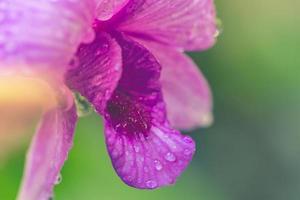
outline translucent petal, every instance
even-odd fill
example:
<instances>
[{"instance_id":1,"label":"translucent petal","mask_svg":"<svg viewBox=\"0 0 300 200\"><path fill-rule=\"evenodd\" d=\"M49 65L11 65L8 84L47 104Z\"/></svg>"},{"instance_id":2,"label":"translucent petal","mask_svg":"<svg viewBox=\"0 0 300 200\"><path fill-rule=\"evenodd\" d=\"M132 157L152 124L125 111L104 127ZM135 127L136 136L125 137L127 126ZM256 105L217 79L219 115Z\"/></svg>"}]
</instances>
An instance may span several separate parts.
<instances>
[{"instance_id":1,"label":"translucent petal","mask_svg":"<svg viewBox=\"0 0 300 200\"><path fill-rule=\"evenodd\" d=\"M46 113L43 117L30 148L27 157L25 171L22 184L19 195L18 200L47 200L52 196L53 188L57 181L59 174L64 163L67 158L69 150L71 149L73 142L73 135L77 119L75 106L74 105L71 109L66 111L59 108L54 109Z\"/></svg>"}]
</instances>

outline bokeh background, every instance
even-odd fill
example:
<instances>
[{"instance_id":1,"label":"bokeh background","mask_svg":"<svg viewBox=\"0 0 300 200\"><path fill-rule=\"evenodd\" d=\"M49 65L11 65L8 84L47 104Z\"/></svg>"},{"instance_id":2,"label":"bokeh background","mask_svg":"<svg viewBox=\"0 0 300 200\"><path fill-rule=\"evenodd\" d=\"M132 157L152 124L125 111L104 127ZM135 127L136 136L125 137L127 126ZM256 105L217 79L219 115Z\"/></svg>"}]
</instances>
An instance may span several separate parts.
<instances>
[{"instance_id":1,"label":"bokeh background","mask_svg":"<svg viewBox=\"0 0 300 200\"><path fill-rule=\"evenodd\" d=\"M127 199L134 200L184 200L299 200L300 196L300 63L299 55L300 51L300 19L299 12L300 0L227 0L216 0L218 15L222 22L223 31L215 47L205 52L191 54L209 80L213 90L215 102L215 124L210 128L197 130L190 134L197 142L198 146L197 153L194 160L175 186L152 191L142 191L130 188L121 182L111 166L103 140L101 119L95 115L83 118L79 122L76 134L75 146L62 172L63 181L55 188L55 200L98 200L102 199L111 200ZM9 155L6 160L0 163L0 200L14 200L22 174L25 153L29 142L29 137L22 140L20 147ZM29 133L34 131L34 122L27 130L22 130Z\"/></svg>"}]
</instances>

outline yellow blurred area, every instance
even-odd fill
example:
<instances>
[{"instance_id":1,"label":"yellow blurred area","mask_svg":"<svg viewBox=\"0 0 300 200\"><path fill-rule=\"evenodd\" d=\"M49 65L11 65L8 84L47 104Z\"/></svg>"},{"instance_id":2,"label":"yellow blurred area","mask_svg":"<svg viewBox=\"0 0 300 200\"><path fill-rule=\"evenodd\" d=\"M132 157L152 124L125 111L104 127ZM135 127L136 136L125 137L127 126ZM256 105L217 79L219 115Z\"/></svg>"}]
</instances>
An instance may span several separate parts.
<instances>
[{"instance_id":1,"label":"yellow blurred area","mask_svg":"<svg viewBox=\"0 0 300 200\"><path fill-rule=\"evenodd\" d=\"M0 105L10 104L15 105L38 105L46 107L52 106L55 102L55 96L51 88L44 81L37 79L14 76L12 77L0 77Z\"/></svg>"},{"instance_id":2,"label":"yellow blurred area","mask_svg":"<svg viewBox=\"0 0 300 200\"><path fill-rule=\"evenodd\" d=\"M34 125L37 121L42 112L42 111L55 105L56 101L54 92L46 82L40 79L17 76L0 76L0 161L7 153L7 152L17 147L20 143L24 142L25 138L29 137L29 135L25 134L28 129Z\"/></svg>"}]
</instances>

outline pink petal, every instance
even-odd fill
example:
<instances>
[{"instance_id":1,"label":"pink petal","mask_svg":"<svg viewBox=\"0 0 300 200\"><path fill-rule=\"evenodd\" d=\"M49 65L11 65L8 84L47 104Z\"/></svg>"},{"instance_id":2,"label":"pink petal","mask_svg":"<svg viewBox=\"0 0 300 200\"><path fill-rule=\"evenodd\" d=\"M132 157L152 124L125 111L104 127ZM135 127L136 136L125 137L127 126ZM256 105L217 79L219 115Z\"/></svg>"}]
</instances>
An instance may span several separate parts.
<instances>
[{"instance_id":1,"label":"pink petal","mask_svg":"<svg viewBox=\"0 0 300 200\"><path fill-rule=\"evenodd\" d=\"M217 31L216 24L215 8L214 5L213 0L133 0L121 11L123 12L119 14L121 23L119 26L120 29L140 38L149 39L184 50L202 50L211 47L215 41L215 35Z\"/></svg>"},{"instance_id":2,"label":"pink petal","mask_svg":"<svg viewBox=\"0 0 300 200\"><path fill-rule=\"evenodd\" d=\"M68 155L68 153L72 146L73 142L73 135L75 126L77 119L76 110L74 106L69 110L63 110L59 108L54 109L48 112L44 115L39 127L38 131L37 131L28 153L27 158L24 177L18 199L21 200L48 200L52 195L54 186L58 180L61 169Z\"/></svg>"},{"instance_id":3,"label":"pink petal","mask_svg":"<svg viewBox=\"0 0 300 200\"><path fill-rule=\"evenodd\" d=\"M107 146L114 168L123 181L129 185L137 188L148 189L152 189L172 184L176 181L177 177L183 172L192 158L195 150L195 145L193 141L190 137L181 135L179 132L171 128L166 117L166 113L159 82L160 66L152 55L144 48L131 40L118 36L118 42L122 48L123 62L123 74L115 91L111 98L107 103L105 118L105 133Z\"/></svg>"},{"instance_id":4,"label":"pink petal","mask_svg":"<svg viewBox=\"0 0 300 200\"><path fill-rule=\"evenodd\" d=\"M97 12L96 10L97 18L100 20L107 20L109 19L124 7L129 1L130 0L100 0L97 6Z\"/></svg>"},{"instance_id":5,"label":"pink petal","mask_svg":"<svg viewBox=\"0 0 300 200\"><path fill-rule=\"evenodd\" d=\"M0 69L5 68L19 72L23 71L27 74L32 71L41 71L56 70L60 73L64 72L66 66L80 43L89 40L92 34L89 28L94 17L93 15L95 7L94 0L71 1L67 0L51 1L29 0L1 0L1 6L0 11L1 15L0 24L0 62L1 64Z\"/></svg>"},{"instance_id":6,"label":"pink petal","mask_svg":"<svg viewBox=\"0 0 300 200\"><path fill-rule=\"evenodd\" d=\"M86 97L94 106L98 112L102 113L107 101L110 97L117 84L122 72L121 64L122 60L121 55L121 50L115 39L111 38L111 36L103 32L99 32L94 40L91 44L81 45L77 53L77 57L75 58L75 62L76 66L68 71L66 75L67 84L71 88L81 93L81 95Z\"/></svg>"},{"instance_id":7,"label":"pink petal","mask_svg":"<svg viewBox=\"0 0 300 200\"><path fill-rule=\"evenodd\" d=\"M182 53L166 47L152 43L140 41L143 44L154 54L162 66L161 80L163 93L166 103L168 116L172 126L178 129L188 130L200 127L206 127L211 125L213 121L213 116L212 112L213 106L212 94L208 83L204 76L192 59Z\"/></svg>"}]
</instances>

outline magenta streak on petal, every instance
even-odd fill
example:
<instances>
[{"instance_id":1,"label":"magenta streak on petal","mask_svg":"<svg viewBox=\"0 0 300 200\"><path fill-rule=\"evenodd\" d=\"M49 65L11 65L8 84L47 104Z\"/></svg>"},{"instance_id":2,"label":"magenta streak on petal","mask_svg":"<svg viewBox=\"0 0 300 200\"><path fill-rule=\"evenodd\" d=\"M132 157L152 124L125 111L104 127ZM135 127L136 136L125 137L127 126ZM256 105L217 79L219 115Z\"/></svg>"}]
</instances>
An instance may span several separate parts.
<instances>
[{"instance_id":1,"label":"magenta streak on petal","mask_svg":"<svg viewBox=\"0 0 300 200\"><path fill-rule=\"evenodd\" d=\"M192 60L192 59L182 53L158 44L147 42L143 40L138 41L145 46L158 60L162 67L162 72L161 79L163 95L166 102L168 116L172 126L178 129L190 130L199 127L206 127L212 124L213 120L212 110L213 104L211 91L208 83L204 76L196 65Z\"/></svg>"},{"instance_id":2,"label":"magenta streak on petal","mask_svg":"<svg viewBox=\"0 0 300 200\"><path fill-rule=\"evenodd\" d=\"M115 88L122 73L121 63L122 61L121 54L121 50L119 46L116 42L111 36L103 32L99 32L96 36L95 40L91 44L87 44L81 45L74 59L75 64L74 68L69 70L66 75L66 81L68 86L72 89L79 92L89 100L94 106L99 113L103 113L103 109L106 107L106 102L110 97Z\"/></svg>"},{"instance_id":3,"label":"magenta streak on petal","mask_svg":"<svg viewBox=\"0 0 300 200\"><path fill-rule=\"evenodd\" d=\"M130 0L128 4L118 13L113 17L109 21L105 22L106 27L117 27L117 29L133 36L141 38L146 38L176 48L184 50L203 50L212 46L215 41L215 35L217 30L216 23L215 9L213 0L135 0Z\"/></svg>"},{"instance_id":4,"label":"magenta streak on petal","mask_svg":"<svg viewBox=\"0 0 300 200\"><path fill-rule=\"evenodd\" d=\"M22 186L19 195L18 200L48 200L52 195L53 189L65 160L67 159L68 153L72 146L73 142L73 135L77 118L75 106L73 106L70 110L64 111L58 108L48 112L44 115L30 148L27 157L24 177L23 178Z\"/></svg>"},{"instance_id":5,"label":"magenta streak on petal","mask_svg":"<svg viewBox=\"0 0 300 200\"><path fill-rule=\"evenodd\" d=\"M107 102L107 107L105 117L105 133L107 146L114 168L122 180L129 185L137 188L146 189L152 189L172 184L176 181L176 179L185 169L192 158L195 150L195 145L193 141L190 137L181 135L179 132L171 128L166 117L165 105L162 99L161 90L159 82L160 66L154 57L144 48L135 42L120 35L115 35L122 49L123 63L123 73L118 86L113 94L111 99Z\"/></svg>"}]
</instances>

